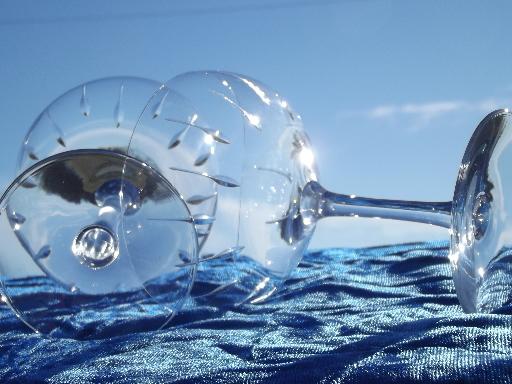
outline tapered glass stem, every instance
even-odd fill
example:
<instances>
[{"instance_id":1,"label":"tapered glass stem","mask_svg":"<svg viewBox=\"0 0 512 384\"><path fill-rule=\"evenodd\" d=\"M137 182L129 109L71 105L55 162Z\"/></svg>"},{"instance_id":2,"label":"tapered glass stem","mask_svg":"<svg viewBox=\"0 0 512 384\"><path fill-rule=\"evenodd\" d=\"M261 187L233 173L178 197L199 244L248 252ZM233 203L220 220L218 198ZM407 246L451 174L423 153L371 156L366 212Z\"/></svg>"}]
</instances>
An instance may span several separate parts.
<instances>
[{"instance_id":1,"label":"tapered glass stem","mask_svg":"<svg viewBox=\"0 0 512 384\"><path fill-rule=\"evenodd\" d=\"M425 202L398 200L379 199L334 193L326 190L317 183L313 182L306 188L315 202L314 207L316 219L334 216L371 217L425 223L447 228L451 227L451 218L452 202Z\"/></svg>"}]
</instances>

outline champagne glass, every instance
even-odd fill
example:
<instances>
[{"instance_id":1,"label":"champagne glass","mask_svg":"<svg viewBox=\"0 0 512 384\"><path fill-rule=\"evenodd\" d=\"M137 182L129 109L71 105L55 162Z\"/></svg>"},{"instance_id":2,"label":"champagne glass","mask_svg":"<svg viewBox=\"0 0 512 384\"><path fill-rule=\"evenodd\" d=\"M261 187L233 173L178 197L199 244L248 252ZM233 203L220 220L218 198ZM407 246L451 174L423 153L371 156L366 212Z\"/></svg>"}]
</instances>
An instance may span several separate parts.
<instances>
[{"instance_id":1,"label":"champagne glass","mask_svg":"<svg viewBox=\"0 0 512 384\"><path fill-rule=\"evenodd\" d=\"M316 222L324 217L337 216L375 217L425 223L448 228L451 235L450 258L458 299L466 312L494 312L506 309L512 300L510 252L512 228L507 197L510 186L507 167L512 153L511 113L505 109L492 112L478 125L465 151L456 183L453 202L428 202L376 199L330 192L319 184L314 153L300 117L283 97L263 84L246 76L220 71L197 71L179 75L165 83L150 99L134 130L128 152L145 151L144 139L150 126L168 136L168 149L176 155L168 165L166 176L174 184L183 177L198 182L202 179L217 187L215 225L197 229L204 242L200 263L221 257L248 259L252 267L240 269L229 279L216 282L216 292L235 287L244 295L242 301L257 303L272 295L298 264L314 232ZM187 204L200 206L211 196L199 194ZM202 148L197 152L191 153L189 148Z\"/></svg>"},{"instance_id":2,"label":"champagne glass","mask_svg":"<svg viewBox=\"0 0 512 384\"><path fill-rule=\"evenodd\" d=\"M89 82L74 88L56 99L38 117L27 134L18 157L18 175L0 199L0 221L3 232L3 246L0 255L0 278L1 298L25 324L37 332L54 336L82 338L111 336L140 329L152 329L164 326L180 308L187 297L194 279L198 249L194 217L181 195L158 170L168 151L156 137L147 132L148 151L128 154L128 147L135 124L148 99L162 84L152 80L129 77L116 77ZM158 220L160 216L170 220L164 223Z\"/></svg>"}]
</instances>

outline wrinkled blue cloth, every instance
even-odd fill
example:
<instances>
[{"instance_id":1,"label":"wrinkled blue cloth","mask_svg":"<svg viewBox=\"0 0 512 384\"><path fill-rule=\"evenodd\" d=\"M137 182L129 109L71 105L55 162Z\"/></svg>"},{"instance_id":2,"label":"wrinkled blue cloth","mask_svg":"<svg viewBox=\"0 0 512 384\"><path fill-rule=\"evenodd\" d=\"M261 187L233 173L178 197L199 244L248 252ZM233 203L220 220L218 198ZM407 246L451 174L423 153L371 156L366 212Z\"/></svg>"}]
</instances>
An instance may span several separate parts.
<instances>
[{"instance_id":1,"label":"wrinkled blue cloth","mask_svg":"<svg viewBox=\"0 0 512 384\"><path fill-rule=\"evenodd\" d=\"M447 258L447 242L410 244L360 249L333 249L309 252L281 295L261 305L223 306L213 300L210 306L190 301L167 329L92 340L46 339L31 333L4 306L0 307L0 382L97 383L101 382L254 383L420 383L429 382L512 383L512 315L465 315L458 304Z\"/></svg>"}]
</instances>

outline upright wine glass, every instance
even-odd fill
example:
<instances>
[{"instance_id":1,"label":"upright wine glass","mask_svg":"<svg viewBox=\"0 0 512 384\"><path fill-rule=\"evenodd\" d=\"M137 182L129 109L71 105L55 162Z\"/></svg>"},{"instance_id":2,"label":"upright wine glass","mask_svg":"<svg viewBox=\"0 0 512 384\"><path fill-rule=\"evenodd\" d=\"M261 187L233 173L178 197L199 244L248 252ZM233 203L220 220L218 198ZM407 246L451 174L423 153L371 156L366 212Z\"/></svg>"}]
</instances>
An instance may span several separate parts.
<instances>
[{"instance_id":1,"label":"upright wine glass","mask_svg":"<svg viewBox=\"0 0 512 384\"><path fill-rule=\"evenodd\" d=\"M203 261L218 257L248 257L253 266L239 270L227 281L219 281L216 290L236 287L245 292L243 300L258 302L270 296L295 268L302 257L319 219L332 216L376 217L426 223L448 228L451 234L450 257L457 294L462 307L468 312L493 312L507 309L512 300L510 250L512 229L510 204L506 198L510 189L508 173L512 154L511 114L506 110L493 111L477 127L465 151L451 202L426 202L374 199L329 192L320 185L313 152L299 116L282 96L259 82L246 76L219 71L201 71L182 74L170 80L151 98L134 131L129 151L143 150L148 123L168 137L168 149L177 155L168 166L167 178L173 182L187 175L194 182L202 179L219 188L217 192L217 207L214 226L199 229L199 235L205 239ZM191 203L200 206L211 197L199 194ZM191 146L200 147L199 156L188 151ZM154 110L160 110L155 122Z\"/></svg>"},{"instance_id":2,"label":"upright wine glass","mask_svg":"<svg viewBox=\"0 0 512 384\"><path fill-rule=\"evenodd\" d=\"M162 84L151 80L129 77L117 77L88 82L70 90L51 103L36 120L24 140L18 160L18 176L0 199L0 217L3 245L0 255L0 279L1 297L22 321L35 331L56 336L84 338L116 335L140 329L157 328L165 325L179 309L188 295L194 279L198 247L193 215L180 194L159 171L159 166L165 163L166 147L148 129L145 141L150 149L144 152L127 152L135 124L147 101ZM150 219L162 217L173 220L165 223Z\"/></svg>"}]
</instances>

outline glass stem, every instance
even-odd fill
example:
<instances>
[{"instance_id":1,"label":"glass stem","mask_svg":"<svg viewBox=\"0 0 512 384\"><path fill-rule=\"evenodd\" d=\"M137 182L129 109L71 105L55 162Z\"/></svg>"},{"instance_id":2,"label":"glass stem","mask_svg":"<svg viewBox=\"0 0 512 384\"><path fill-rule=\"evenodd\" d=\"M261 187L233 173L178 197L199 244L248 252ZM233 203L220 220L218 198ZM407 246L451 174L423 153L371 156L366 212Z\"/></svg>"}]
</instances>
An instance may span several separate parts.
<instances>
[{"instance_id":1,"label":"glass stem","mask_svg":"<svg viewBox=\"0 0 512 384\"><path fill-rule=\"evenodd\" d=\"M447 228L451 227L451 216L452 202L425 202L398 200L379 199L333 193L325 189L315 182L312 182L308 187L314 197L315 203L315 215L317 219L334 216L368 217L399 220L414 222L425 223Z\"/></svg>"}]
</instances>

